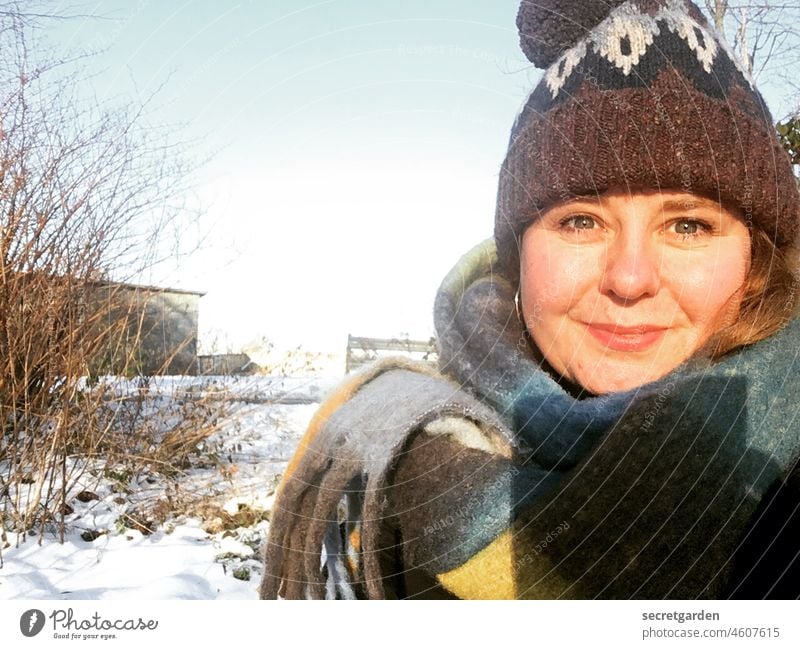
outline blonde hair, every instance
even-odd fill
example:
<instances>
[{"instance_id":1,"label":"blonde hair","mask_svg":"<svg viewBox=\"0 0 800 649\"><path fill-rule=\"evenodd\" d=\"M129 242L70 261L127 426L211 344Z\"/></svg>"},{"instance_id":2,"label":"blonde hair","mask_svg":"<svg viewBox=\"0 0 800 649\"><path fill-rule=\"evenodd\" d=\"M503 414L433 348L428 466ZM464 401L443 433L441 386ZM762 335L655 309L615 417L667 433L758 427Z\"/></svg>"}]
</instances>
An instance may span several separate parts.
<instances>
[{"instance_id":1,"label":"blonde hair","mask_svg":"<svg viewBox=\"0 0 800 649\"><path fill-rule=\"evenodd\" d=\"M758 227L751 229L751 266L745 282L738 317L735 322L721 330L715 337L711 346L710 356L714 361L742 347L758 342L776 333L794 316L797 311L800 285L796 268L797 250L783 251L777 248L765 232Z\"/></svg>"}]
</instances>

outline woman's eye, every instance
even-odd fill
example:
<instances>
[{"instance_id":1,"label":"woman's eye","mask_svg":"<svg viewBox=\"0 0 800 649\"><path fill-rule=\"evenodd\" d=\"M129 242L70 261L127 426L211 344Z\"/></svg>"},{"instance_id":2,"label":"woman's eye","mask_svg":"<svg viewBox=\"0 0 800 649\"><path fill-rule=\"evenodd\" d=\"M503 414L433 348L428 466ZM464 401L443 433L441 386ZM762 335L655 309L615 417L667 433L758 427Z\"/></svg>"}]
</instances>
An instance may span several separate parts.
<instances>
[{"instance_id":1,"label":"woman's eye","mask_svg":"<svg viewBox=\"0 0 800 649\"><path fill-rule=\"evenodd\" d=\"M700 234L709 230L707 225L699 221L692 219L679 219L672 224L673 230L676 234L686 237L691 237Z\"/></svg>"},{"instance_id":2,"label":"woman's eye","mask_svg":"<svg viewBox=\"0 0 800 649\"><path fill-rule=\"evenodd\" d=\"M595 220L592 217L584 215L575 215L562 219L560 223L561 227L571 230L585 230L594 228L597 224Z\"/></svg>"}]
</instances>

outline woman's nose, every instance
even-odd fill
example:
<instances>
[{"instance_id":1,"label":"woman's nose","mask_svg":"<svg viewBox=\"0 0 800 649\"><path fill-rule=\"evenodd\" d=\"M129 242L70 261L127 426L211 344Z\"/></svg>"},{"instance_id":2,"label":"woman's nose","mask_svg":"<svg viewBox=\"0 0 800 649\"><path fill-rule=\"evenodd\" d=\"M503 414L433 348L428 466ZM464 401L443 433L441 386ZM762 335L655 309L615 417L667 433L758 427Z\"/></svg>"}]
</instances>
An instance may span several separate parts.
<instances>
[{"instance_id":1,"label":"woman's nose","mask_svg":"<svg viewBox=\"0 0 800 649\"><path fill-rule=\"evenodd\" d=\"M607 295L611 295L626 301L631 301L648 296L653 296L658 292L660 280L660 261L652 243L642 232L641 234L619 234L608 248L601 281L601 291Z\"/></svg>"}]
</instances>

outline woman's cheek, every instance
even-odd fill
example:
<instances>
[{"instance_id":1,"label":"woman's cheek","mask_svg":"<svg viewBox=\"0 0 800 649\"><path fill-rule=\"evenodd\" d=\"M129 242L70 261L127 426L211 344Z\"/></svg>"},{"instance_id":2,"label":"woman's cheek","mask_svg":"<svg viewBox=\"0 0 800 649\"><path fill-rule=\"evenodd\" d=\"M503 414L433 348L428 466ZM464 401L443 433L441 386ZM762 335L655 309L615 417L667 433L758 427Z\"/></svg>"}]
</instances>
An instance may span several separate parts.
<instances>
[{"instance_id":1,"label":"woman's cheek","mask_svg":"<svg viewBox=\"0 0 800 649\"><path fill-rule=\"evenodd\" d=\"M522 272L522 295L529 309L540 317L545 314L556 315L565 315L569 310L591 286L597 265L597 260L586 250L560 246L542 236L539 241L531 239L531 253L524 256ZM538 255L534 252L538 243Z\"/></svg>"},{"instance_id":2,"label":"woman's cheek","mask_svg":"<svg viewBox=\"0 0 800 649\"><path fill-rule=\"evenodd\" d=\"M714 320L718 327L727 326L736 322L740 315L740 308L750 264L749 257L745 260L738 258L732 258L721 270L718 276L724 279L719 284L720 289L716 300L718 312Z\"/></svg>"},{"instance_id":3,"label":"woman's cheek","mask_svg":"<svg viewBox=\"0 0 800 649\"><path fill-rule=\"evenodd\" d=\"M726 254L718 252L701 263L696 260L688 264L682 264L671 273L673 277L673 293L677 298L682 311L696 324L707 323L729 324L737 317L742 289L748 269L748 261L739 254Z\"/></svg>"}]
</instances>

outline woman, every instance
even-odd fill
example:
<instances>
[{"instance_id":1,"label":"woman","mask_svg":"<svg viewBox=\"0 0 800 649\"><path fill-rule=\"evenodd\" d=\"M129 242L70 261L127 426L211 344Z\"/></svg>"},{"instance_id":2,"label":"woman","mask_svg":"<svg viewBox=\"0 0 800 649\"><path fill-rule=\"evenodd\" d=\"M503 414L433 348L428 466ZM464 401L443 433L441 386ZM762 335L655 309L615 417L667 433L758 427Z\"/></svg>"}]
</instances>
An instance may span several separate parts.
<instances>
[{"instance_id":1,"label":"woman","mask_svg":"<svg viewBox=\"0 0 800 649\"><path fill-rule=\"evenodd\" d=\"M793 318L797 299L792 269L800 205L795 178L774 134L770 115L748 76L692 3L684 0L540 1L522 3L517 21L525 55L546 71L515 122L500 179L494 239L469 252L443 281L434 308L440 355L439 372L398 360L384 362L351 379L321 407L285 474L275 506L261 589L262 597L660 598L797 597L800 593L796 558L800 485L795 466L800 452L799 391L795 366L800 328Z\"/></svg>"}]
</instances>

